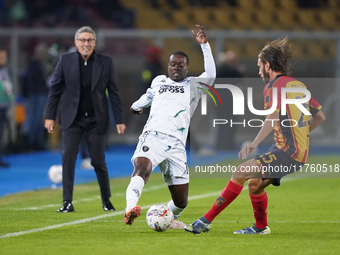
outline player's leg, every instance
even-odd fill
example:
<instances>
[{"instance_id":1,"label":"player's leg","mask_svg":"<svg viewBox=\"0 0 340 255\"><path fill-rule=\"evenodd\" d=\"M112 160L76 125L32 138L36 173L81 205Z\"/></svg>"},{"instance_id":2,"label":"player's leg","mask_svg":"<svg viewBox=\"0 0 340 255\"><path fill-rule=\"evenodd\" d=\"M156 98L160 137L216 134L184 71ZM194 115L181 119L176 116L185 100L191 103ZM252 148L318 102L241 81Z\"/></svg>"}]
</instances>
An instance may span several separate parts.
<instances>
[{"instance_id":1,"label":"player's leg","mask_svg":"<svg viewBox=\"0 0 340 255\"><path fill-rule=\"evenodd\" d=\"M267 212L268 198L265 189L268 185L272 184L275 186L280 186L280 178L289 173L290 172L285 172L275 171L275 169L279 169L283 166L295 163L293 160L282 151L274 146L272 146L265 154L255 157L256 162L261 169L262 179L250 179L248 182L249 193L253 208L255 221L255 226L253 226L243 229L234 232L234 234L270 234L271 232L267 222Z\"/></svg>"},{"instance_id":2,"label":"player's leg","mask_svg":"<svg viewBox=\"0 0 340 255\"><path fill-rule=\"evenodd\" d=\"M267 218L267 214L268 198L264 188L273 183L274 179L269 179L263 180L258 178L256 179L248 179L248 185L249 195L252 203L255 221L255 225L254 226L239 230L234 232L234 234L270 234L270 230L268 226Z\"/></svg>"},{"instance_id":3,"label":"player's leg","mask_svg":"<svg viewBox=\"0 0 340 255\"><path fill-rule=\"evenodd\" d=\"M235 172L225 188L221 193L219 197L215 201L212 207L204 216L211 223L217 215L221 212L233 201L234 201L241 192L243 188L243 183L252 177L256 177L260 178L259 169L255 160L251 159L237 167L236 172Z\"/></svg>"},{"instance_id":4,"label":"player's leg","mask_svg":"<svg viewBox=\"0 0 340 255\"><path fill-rule=\"evenodd\" d=\"M168 186L169 190L170 191L172 200L169 201L168 205L170 208L174 215L174 220L173 220L171 228L174 229L183 229L187 225L183 222L176 220L182 215L180 214L184 211L188 204L189 183L184 183L186 184L181 184Z\"/></svg>"},{"instance_id":5,"label":"player's leg","mask_svg":"<svg viewBox=\"0 0 340 255\"><path fill-rule=\"evenodd\" d=\"M186 224L182 222L177 220L185 209L188 203L188 195L189 183L184 183L186 184L181 184L168 186L172 199L167 205L169 206L172 211L174 215L174 220L171 227L173 229L183 229L187 225Z\"/></svg>"},{"instance_id":6,"label":"player's leg","mask_svg":"<svg viewBox=\"0 0 340 255\"><path fill-rule=\"evenodd\" d=\"M126 203L127 203L125 216L124 221L125 224L130 225L133 223L134 219L140 215L141 209L137 204L141 195L143 187L147 182L149 178L151 173L156 166L165 159L162 153L164 144L164 139L160 139L160 135L156 132L150 132L148 131L143 133L140 137L134 154L131 160L134 167L134 171L131 178L130 183L127 188L126 193Z\"/></svg>"},{"instance_id":7,"label":"player's leg","mask_svg":"<svg viewBox=\"0 0 340 255\"><path fill-rule=\"evenodd\" d=\"M267 194L265 191L265 187L266 187L275 181L272 179L268 179L264 180L260 179L250 179L248 182L248 186L249 194L252 204L254 213L255 223L255 227L258 229L263 229L267 227L268 226L267 219L267 213L268 199Z\"/></svg>"},{"instance_id":8,"label":"player's leg","mask_svg":"<svg viewBox=\"0 0 340 255\"><path fill-rule=\"evenodd\" d=\"M127 201L126 211L129 211L132 207L136 206L142 193L142 190L144 186L148 180L152 171L152 164L150 160L148 158L144 157L137 157L134 161L134 171L132 175L131 179L126 191L126 203Z\"/></svg>"},{"instance_id":9,"label":"player's leg","mask_svg":"<svg viewBox=\"0 0 340 255\"><path fill-rule=\"evenodd\" d=\"M175 219L179 218L181 213L183 212L186 207L188 203L188 193L189 183L185 183L187 184L174 185L168 186L168 188L171 194L172 199L168 204L168 205L173 212L174 216L174 220Z\"/></svg>"},{"instance_id":10,"label":"player's leg","mask_svg":"<svg viewBox=\"0 0 340 255\"><path fill-rule=\"evenodd\" d=\"M184 229L187 231L196 234L203 232L207 232L210 230L211 224L215 217L221 213L230 203L234 201L241 192L242 191L244 182L250 178L259 178L261 177L257 163L254 158L237 167L235 172L225 188L221 193L216 199L210 210L206 213L198 220L189 225Z\"/></svg>"},{"instance_id":11,"label":"player's leg","mask_svg":"<svg viewBox=\"0 0 340 255\"><path fill-rule=\"evenodd\" d=\"M141 195L144 186L148 180L152 171L152 163L149 158L143 157L138 157L134 159L134 171L132 175L131 179L126 191L126 211L124 221L124 223L128 225L132 225L136 217L140 216L141 208L137 204Z\"/></svg>"},{"instance_id":12,"label":"player's leg","mask_svg":"<svg viewBox=\"0 0 340 255\"><path fill-rule=\"evenodd\" d=\"M182 142L176 138L172 137L167 137L166 142L166 160L162 161L159 165L159 167L163 177L163 179L166 183L171 194L172 200L168 204L174 215L174 219L171 228L174 229L182 229L187 225L184 223L176 220L181 214L185 209L188 203L189 177L189 172L186 160L187 160L186 151L184 146Z\"/></svg>"}]
</instances>

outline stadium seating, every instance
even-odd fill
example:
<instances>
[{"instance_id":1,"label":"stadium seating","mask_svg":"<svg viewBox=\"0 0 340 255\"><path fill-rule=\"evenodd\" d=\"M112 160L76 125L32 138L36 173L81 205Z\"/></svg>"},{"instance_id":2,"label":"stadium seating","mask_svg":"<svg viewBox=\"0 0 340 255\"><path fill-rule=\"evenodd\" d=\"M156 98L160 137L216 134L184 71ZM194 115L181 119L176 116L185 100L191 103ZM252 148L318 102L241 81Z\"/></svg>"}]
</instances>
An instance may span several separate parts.
<instances>
[{"instance_id":1,"label":"stadium seating","mask_svg":"<svg viewBox=\"0 0 340 255\"><path fill-rule=\"evenodd\" d=\"M134 1L122 0L127 7L138 10L136 27L143 29L192 29L194 24L204 24L207 29L250 30L260 31L261 30L282 30L305 31L340 31L340 0L329 0L328 5L321 8L305 9L300 9L296 0L237 0L237 7L230 7L224 0L217 1L217 7L210 6L206 7L201 6L195 7L191 6L187 0L177 1L180 8L176 9L169 6L166 0L158 0L159 8L153 8L148 0ZM308 54L312 55L316 58L329 58L334 57L335 49L334 43L326 40L321 40L317 41L305 41L297 42L297 56L304 59L304 54ZM226 48L232 49L242 57L248 58L258 52L259 48L258 43L236 40L226 42Z\"/></svg>"},{"instance_id":2,"label":"stadium seating","mask_svg":"<svg viewBox=\"0 0 340 255\"><path fill-rule=\"evenodd\" d=\"M331 9L338 9L339 11L340 7L340 1L338 0L328 0L329 6Z\"/></svg>"},{"instance_id":3,"label":"stadium seating","mask_svg":"<svg viewBox=\"0 0 340 255\"><path fill-rule=\"evenodd\" d=\"M198 21L203 24L207 24L213 29L246 29L259 30L266 29L283 30L288 29L299 30L303 29L312 30L340 30L340 1L336 0L329 0L329 5L322 8L312 9L299 9L296 0L237 0L237 7L230 7L223 1L217 1L217 7L193 7L188 4L188 1L178 1L179 9L174 9L169 6L165 0L158 0L159 8L154 8L149 4L147 0L133 1L123 0L124 4L130 8L134 8L138 9L137 28L150 28L150 24L159 27L167 26L172 29L176 26L190 28L193 22ZM168 22L172 20L176 23Z\"/></svg>"},{"instance_id":4,"label":"stadium seating","mask_svg":"<svg viewBox=\"0 0 340 255\"><path fill-rule=\"evenodd\" d=\"M287 12L296 11L298 8L296 0L279 0L279 8L280 6L279 10L282 11Z\"/></svg>"}]
</instances>

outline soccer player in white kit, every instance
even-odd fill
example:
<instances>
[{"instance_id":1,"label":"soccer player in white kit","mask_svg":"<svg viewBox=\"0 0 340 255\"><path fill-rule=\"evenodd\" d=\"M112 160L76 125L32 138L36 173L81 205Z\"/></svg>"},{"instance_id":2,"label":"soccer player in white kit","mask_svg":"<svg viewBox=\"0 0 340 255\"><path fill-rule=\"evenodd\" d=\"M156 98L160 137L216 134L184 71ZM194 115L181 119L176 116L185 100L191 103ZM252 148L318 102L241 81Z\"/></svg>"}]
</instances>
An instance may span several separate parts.
<instances>
[{"instance_id":1,"label":"soccer player in white kit","mask_svg":"<svg viewBox=\"0 0 340 255\"><path fill-rule=\"evenodd\" d=\"M143 108L151 106L149 117L145 125L134 154L131 160L134 167L134 171L126 191L126 211L124 219L124 223L128 225L132 225L134 221L141 214L141 208L137 204L141 195L143 187L147 182L152 171L158 165L171 194L172 199L168 204L174 215L174 219L177 219L186 207L188 202L189 173L187 163L187 157L185 147L190 121L199 100L203 93L202 89L208 89L201 83L189 81L194 77L187 77L189 66L189 59L187 55L179 50L169 56L168 71L169 77L162 75L155 77L146 93L140 97L140 99L133 103L129 110L135 114L141 114ZM216 68L211 49L206 36L203 25L195 25L199 30L197 34L193 29L192 32L201 47L204 59L204 67L205 71L198 78L204 79L205 84L212 85L216 77ZM181 225L173 228L184 228L185 224L180 224L180 222L173 221Z\"/></svg>"}]
</instances>

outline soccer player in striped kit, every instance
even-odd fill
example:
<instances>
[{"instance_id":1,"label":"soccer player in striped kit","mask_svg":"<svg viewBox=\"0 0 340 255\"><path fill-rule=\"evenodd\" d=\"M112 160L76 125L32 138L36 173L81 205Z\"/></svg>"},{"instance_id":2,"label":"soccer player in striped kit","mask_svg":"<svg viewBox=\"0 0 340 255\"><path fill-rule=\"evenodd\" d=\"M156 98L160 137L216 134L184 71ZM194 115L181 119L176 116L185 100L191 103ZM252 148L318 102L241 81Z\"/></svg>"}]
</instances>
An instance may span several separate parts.
<instances>
[{"instance_id":1,"label":"soccer player in striped kit","mask_svg":"<svg viewBox=\"0 0 340 255\"><path fill-rule=\"evenodd\" d=\"M321 106L316 100L312 98L303 106L309 110L312 115L306 115L294 104L286 104L286 115L281 115L281 88L297 88L306 89L306 86L301 82L289 76L289 65L291 57L291 52L289 48L288 39L283 39L270 42L261 50L258 59L259 74L266 84L263 91L264 99L264 110L270 109L273 105L273 88L277 88L277 103L275 111L267 116L264 124L256 137L252 143L243 147L239 153L239 158L246 159L249 154L274 130L274 143L266 153L249 160L237 167L226 187L218 197L210 210L199 219L185 227L186 231L191 233L198 234L202 232L208 232L215 217L222 211L241 193L244 184L248 179L248 189L254 212L255 222L255 226L235 231L234 234L270 234L271 232L267 222L267 210L268 200L265 188L269 185L279 186L281 177L300 169L307 161L309 149L309 132L316 128L325 120L325 116L321 110ZM304 98L304 93L290 92L286 94L288 99ZM274 172L273 169L283 169L284 167L290 171L284 171ZM284 119L292 122L284 125L281 124ZM241 171L247 169L253 171Z\"/></svg>"}]
</instances>

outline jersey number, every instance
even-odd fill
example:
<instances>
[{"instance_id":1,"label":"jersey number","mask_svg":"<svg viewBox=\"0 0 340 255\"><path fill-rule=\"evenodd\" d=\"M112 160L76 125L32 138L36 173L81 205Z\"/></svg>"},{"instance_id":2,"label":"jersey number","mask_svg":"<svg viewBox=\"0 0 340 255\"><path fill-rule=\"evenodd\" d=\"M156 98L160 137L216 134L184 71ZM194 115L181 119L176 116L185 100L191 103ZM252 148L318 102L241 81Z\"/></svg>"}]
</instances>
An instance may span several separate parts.
<instances>
[{"instance_id":1,"label":"jersey number","mask_svg":"<svg viewBox=\"0 0 340 255\"><path fill-rule=\"evenodd\" d=\"M269 164L275 160L277 160L276 156L273 154L271 154L270 152L265 154L264 155L262 160L267 164ZM265 158L266 156L267 158L267 159Z\"/></svg>"}]
</instances>

